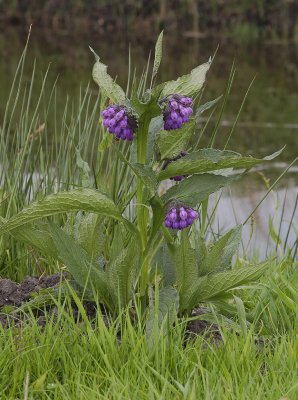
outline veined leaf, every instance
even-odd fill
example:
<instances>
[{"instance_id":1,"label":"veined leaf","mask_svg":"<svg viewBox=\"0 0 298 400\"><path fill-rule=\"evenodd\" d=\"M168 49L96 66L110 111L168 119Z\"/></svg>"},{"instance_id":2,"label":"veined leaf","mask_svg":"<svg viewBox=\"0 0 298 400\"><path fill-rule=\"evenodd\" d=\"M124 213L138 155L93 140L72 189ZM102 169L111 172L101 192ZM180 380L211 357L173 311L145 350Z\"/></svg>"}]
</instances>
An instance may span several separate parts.
<instances>
[{"instance_id":1,"label":"veined leaf","mask_svg":"<svg viewBox=\"0 0 298 400\"><path fill-rule=\"evenodd\" d=\"M96 61L93 67L92 76L94 80L107 97L112 99L114 103L122 105L128 105L128 101L123 90L112 78L107 72L107 66L99 61L99 57L90 46L90 49L93 53L95 57Z\"/></svg>"},{"instance_id":2,"label":"veined leaf","mask_svg":"<svg viewBox=\"0 0 298 400\"><path fill-rule=\"evenodd\" d=\"M179 308L179 297L176 289L172 287L165 287L160 289L153 300L150 305L146 323L146 336L150 341L153 346L158 337L163 326L165 328L164 333L167 336L168 330L173 324L176 316L176 313Z\"/></svg>"},{"instance_id":3,"label":"veined leaf","mask_svg":"<svg viewBox=\"0 0 298 400\"><path fill-rule=\"evenodd\" d=\"M173 161L166 169L161 171L158 176L159 181L178 175L201 173L222 169L231 168L250 168L254 166L271 160L280 154L282 150L262 159L257 159L249 156L243 157L238 153L232 151L211 149L201 149L185 156L177 161Z\"/></svg>"},{"instance_id":4,"label":"veined leaf","mask_svg":"<svg viewBox=\"0 0 298 400\"><path fill-rule=\"evenodd\" d=\"M241 238L242 225L236 228L231 230L224 235L217 241L212 245L207 254L205 258L199 267L199 275L202 276L209 274L209 273L230 267L233 255L235 254L238 249Z\"/></svg>"},{"instance_id":5,"label":"veined leaf","mask_svg":"<svg viewBox=\"0 0 298 400\"><path fill-rule=\"evenodd\" d=\"M102 228L101 230L101 224L103 217L97 214L93 213L86 213L78 212L75 219L74 233L74 237L76 241L81 245L83 249L87 251L88 255L93 258L98 258L103 251L104 247L104 233Z\"/></svg>"},{"instance_id":6,"label":"veined leaf","mask_svg":"<svg viewBox=\"0 0 298 400\"><path fill-rule=\"evenodd\" d=\"M122 217L120 212L112 200L97 190L83 188L85 189L77 189L67 192L60 192L47 196L41 200L33 203L5 222L0 227L0 234L4 234L34 221L38 219L61 213L77 211L81 210L88 211L104 215L120 221L124 223L130 231L136 233L138 229L131 223Z\"/></svg>"},{"instance_id":7,"label":"veined leaf","mask_svg":"<svg viewBox=\"0 0 298 400\"><path fill-rule=\"evenodd\" d=\"M106 278L105 272L98 267L95 266L85 250L75 242L73 238L52 222L50 226L52 237L56 247L58 255L61 260L67 267L77 283L83 288L86 286L91 289L94 288L100 297L105 302L107 306L111 307L112 303L110 295L110 289L108 285L108 281Z\"/></svg>"},{"instance_id":8,"label":"veined leaf","mask_svg":"<svg viewBox=\"0 0 298 400\"><path fill-rule=\"evenodd\" d=\"M162 54L162 47L163 35L163 31L160 33L155 46L155 55L153 69L151 82L153 80L157 74L161 62Z\"/></svg>"},{"instance_id":9,"label":"veined leaf","mask_svg":"<svg viewBox=\"0 0 298 400\"><path fill-rule=\"evenodd\" d=\"M53 258L57 258L57 252L49 230L48 224L45 222L41 222L33 225L28 225L16 228L10 231L10 233L15 239L23 242L27 244L31 245L37 249L42 253ZM0 230L2 225L8 221L1 217L0 218Z\"/></svg>"},{"instance_id":10,"label":"veined leaf","mask_svg":"<svg viewBox=\"0 0 298 400\"><path fill-rule=\"evenodd\" d=\"M131 241L126 249L123 249L120 253L107 267L107 272L108 280L110 284L112 289L112 293L114 300L114 304L119 305L122 307L127 305L132 298L133 292L133 286L135 282L137 273L137 267L136 263L138 254L138 249L135 243Z\"/></svg>"},{"instance_id":11,"label":"veined leaf","mask_svg":"<svg viewBox=\"0 0 298 400\"><path fill-rule=\"evenodd\" d=\"M209 60L208 62L201 65L193 69L190 74L180 77L176 80L167 82L164 87L161 93L161 99L171 94L179 94L187 96L190 96L198 92L202 87L205 81L206 75L210 67L211 63Z\"/></svg>"},{"instance_id":12,"label":"veined leaf","mask_svg":"<svg viewBox=\"0 0 298 400\"><path fill-rule=\"evenodd\" d=\"M147 162L151 162L155 153L156 139L156 138L158 134L163 128L164 123L163 118L162 116L158 116L151 119L148 130L147 153L146 156Z\"/></svg>"},{"instance_id":13,"label":"veined leaf","mask_svg":"<svg viewBox=\"0 0 298 400\"><path fill-rule=\"evenodd\" d=\"M201 302L209 300L223 293L228 290L258 279L268 268L268 263L264 263L256 266L235 269L208 275L200 278L190 287L188 292L184 297L184 301L181 305L182 310L190 310L195 307Z\"/></svg>"},{"instance_id":14,"label":"veined leaf","mask_svg":"<svg viewBox=\"0 0 298 400\"><path fill-rule=\"evenodd\" d=\"M82 186L85 187L89 187L91 186L90 177L90 168L87 162L82 159L79 149L76 149L76 163L81 173L82 179Z\"/></svg>"},{"instance_id":15,"label":"veined leaf","mask_svg":"<svg viewBox=\"0 0 298 400\"><path fill-rule=\"evenodd\" d=\"M203 112L209 109L215 105L222 97L222 95L215 99L204 104L198 107L195 114L195 118L198 119Z\"/></svg>"},{"instance_id":16,"label":"veined leaf","mask_svg":"<svg viewBox=\"0 0 298 400\"><path fill-rule=\"evenodd\" d=\"M132 163L128 161L120 151L116 148L114 148L117 154L122 161L130 167L137 177L139 177L149 191L151 198L155 195L157 188L158 184L156 175L152 168L148 165L146 165L138 163Z\"/></svg>"},{"instance_id":17,"label":"veined leaf","mask_svg":"<svg viewBox=\"0 0 298 400\"><path fill-rule=\"evenodd\" d=\"M216 175L212 174L203 174L199 175L194 175L181 181L180 183L175 185L168 189L166 193L162 197L162 201L166 204L172 200L176 200L180 201L186 205L191 206L195 206L203 201L208 198L210 194L215 192L221 188L229 184L239 177L236 175L227 177L227 176Z\"/></svg>"},{"instance_id":18,"label":"veined leaf","mask_svg":"<svg viewBox=\"0 0 298 400\"><path fill-rule=\"evenodd\" d=\"M163 130L160 132L157 144L160 152L161 159L177 157L181 152L185 150L192 135L194 131L195 126L195 122L196 121L192 120L187 123L183 124L183 125L180 129L170 130Z\"/></svg>"}]
</instances>

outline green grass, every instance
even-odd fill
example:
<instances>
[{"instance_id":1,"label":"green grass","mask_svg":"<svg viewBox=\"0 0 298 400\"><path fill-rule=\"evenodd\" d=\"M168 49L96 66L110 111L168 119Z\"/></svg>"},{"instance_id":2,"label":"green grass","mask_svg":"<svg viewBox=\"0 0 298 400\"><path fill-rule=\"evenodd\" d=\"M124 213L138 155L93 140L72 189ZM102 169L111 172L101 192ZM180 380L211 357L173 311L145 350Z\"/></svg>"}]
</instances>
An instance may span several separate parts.
<instances>
[{"instance_id":1,"label":"green grass","mask_svg":"<svg viewBox=\"0 0 298 400\"><path fill-rule=\"evenodd\" d=\"M223 338L222 343L214 343L201 335L194 341L183 342L187 319L177 321L169 336L156 338L154 348L146 339L143 322L132 324L126 311L107 328L100 313L94 322L87 320L81 301L74 295L56 299L58 321L48 313L44 327L38 326L32 310L27 309L27 323L0 329L0 399L184 399L188 400L205 399L282 399L295 400L298 396L298 335L298 287L297 262L286 256L282 260L270 262L270 268L259 284L232 291L226 304L208 303L209 313L205 318L218 322ZM31 99L32 87L36 82L34 70L29 85L24 85L22 73L26 50L21 59L0 131L0 144L1 164L0 175L1 189L0 214L3 218L12 216L30 202L51 192L83 185L84 175L76 154L77 148L84 160L90 160L92 185L105 189L116 202L121 204L120 181L130 183L130 177L115 161L112 147L106 153L93 151L103 136L98 124L99 98L88 91L82 91L77 102L66 99L62 117L50 118L50 108L58 116L56 87L48 91L46 80L41 85L39 99ZM0 240L0 276L20 280L27 274L49 273L57 270L58 265L8 236ZM78 318L74 318L69 310L70 301L75 301L80 311ZM248 265L249 261L237 260ZM38 129L45 123L43 130Z\"/></svg>"},{"instance_id":2,"label":"green grass","mask_svg":"<svg viewBox=\"0 0 298 400\"><path fill-rule=\"evenodd\" d=\"M160 338L152 349L146 340L141 325L133 326L125 315L108 328L99 314L93 326L82 314L79 322L69 314L66 306L59 305L58 322L54 323L49 315L45 328L39 328L33 318L21 328L12 328L2 331L0 337L1 358L0 363L1 370L0 385L2 399L170 399L267 399L296 399L298 394L297 370L298 346L298 337L294 330L262 340L254 335L255 325L251 326L246 336L222 327L223 343L213 343L200 335L195 341L183 342L185 322L176 325L169 338Z\"/></svg>"}]
</instances>

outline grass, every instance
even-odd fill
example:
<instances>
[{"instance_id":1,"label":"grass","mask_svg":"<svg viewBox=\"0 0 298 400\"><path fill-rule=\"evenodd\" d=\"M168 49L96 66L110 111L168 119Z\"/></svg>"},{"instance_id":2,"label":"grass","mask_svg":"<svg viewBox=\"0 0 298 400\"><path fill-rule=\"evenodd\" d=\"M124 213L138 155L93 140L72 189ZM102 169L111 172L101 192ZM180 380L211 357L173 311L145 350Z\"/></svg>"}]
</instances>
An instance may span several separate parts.
<instances>
[{"instance_id":1,"label":"grass","mask_svg":"<svg viewBox=\"0 0 298 400\"><path fill-rule=\"evenodd\" d=\"M153 347L147 342L141 325L133 326L125 313L109 327L105 325L103 316L99 313L93 325L82 312L77 319L68 311L69 297L64 304L57 302L57 320L54 324L53 316L48 315L45 327L39 327L33 318L20 328L3 329L0 336L1 357L0 362L1 371L0 386L2 398L9 399L167 399L265 399L296 399L298 394L297 372L298 340L297 333L294 329L261 340L255 333L256 327L253 323L245 336L222 325L223 343L215 343L202 336L198 336L195 341L184 342L185 320L176 325L168 338L161 337ZM80 300L74 299L82 311Z\"/></svg>"},{"instance_id":2,"label":"grass","mask_svg":"<svg viewBox=\"0 0 298 400\"><path fill-rule=\"evenodd\" d=\"M298 312L297 263L292 256L285 254L281 259L272 261L268 272L258 284L233 291L227 304L208 303L210 313L203 317L218 323L224 341L215 343L206 336L199 336L193 341L185 341L186 319L177 321L169 336L156 338L154 348L146 339L143 322L133 324L125 311L107 328L104 317L99 312L95 321L90 321L86 315L80 299L73 293L63 298L61 294L52 299L56 306L55 316L46 311L45 326L39 326L30 306L26 311L27 318L25 323L0 329L0 399L187 399L284 399L293 400L298 397L298 335ZM1 197L0 208L2 217L10 217L28 203L50 192L82 185L86 176L79 154L83 160L91 160L89 178L95 187L103 187L121 205L120 180L130 183L130 177L114 160L113 147L103 154L103 133L98 124L100 100L88 90L82 91L77 103L66 98L64 111L57 108L57 92L55 86L49 90L46 75L40 86L40 97L32 100L32 91L36 81L34 68L30 84L24 85L22 72L27 49L22 56L7 105L5 117L0 129L0 145L1 165L0 169ZM27 274L49 273L58 270L56 264L9 237L3 237L1 241L1 276L20 280ZM70 310L71 301L76 304L80 314L75 317ZM94 152L100 140L100 152ZM237 262L250 264L246 259ZM54 121L49 115L55 115Z\"/></svg>"}]
</instances>

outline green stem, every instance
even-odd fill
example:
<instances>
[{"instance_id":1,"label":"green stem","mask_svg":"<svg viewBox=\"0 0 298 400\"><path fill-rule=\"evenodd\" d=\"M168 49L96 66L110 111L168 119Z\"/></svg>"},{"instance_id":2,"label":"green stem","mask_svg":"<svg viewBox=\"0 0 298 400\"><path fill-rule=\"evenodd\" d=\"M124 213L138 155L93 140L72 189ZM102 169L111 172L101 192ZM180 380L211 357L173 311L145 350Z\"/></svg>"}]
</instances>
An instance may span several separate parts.
<instances>
[{"instance_id":1,"label":"green stem","mask_svg":"<svg viewBox=\"0 0 298 400\"><path fill-rule=\"evenodd\" d=\"M146 248L147 244L147 234L148 214L148 210L143 207L139 206L137 209L137 218L138 226L140 231L142 244L141 272L140 279L140 291L142 296L145 293L148 280L148 263L144 263L145 259L145 255L144 252ZM142 164L146 164L147 143L149 123L150 123L150 115L144 115L139 127L137 135L137 159L138 163ZM137 200L138 204L144 204L144 200L143 196L144 190L144 185L142 181L138 178L137 185Z\"/></svg>"}]
</instances>

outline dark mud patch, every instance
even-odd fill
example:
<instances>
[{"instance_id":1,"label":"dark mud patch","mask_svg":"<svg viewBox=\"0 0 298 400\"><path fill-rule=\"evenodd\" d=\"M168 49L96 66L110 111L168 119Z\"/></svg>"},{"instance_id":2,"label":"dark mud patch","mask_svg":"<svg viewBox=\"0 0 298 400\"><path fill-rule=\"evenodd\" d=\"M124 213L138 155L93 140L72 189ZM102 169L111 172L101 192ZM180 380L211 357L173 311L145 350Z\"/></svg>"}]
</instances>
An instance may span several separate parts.
<instances>
[{"instance_id":1,"label":"dark mud patch","mask_svg":"<svg viewBox=\"0 0 298 400\"><path fill-rule=\"evenodd\" d=\"M12 325L21 327L26 321L26 313L22 310L18 311L18 307L24 306L36 296L43 293L45 289L51 289L58 288L60 283L71 276L64 274L57 273L53 275L37 277L26 277L23 282L19 284L9 279L0 279L0 323L3 327ZM194 340L198 336L202 336L214 342L222 342L221 334L217 325L205 320L203 316L206 310L201 308L195 308L192 313L192 317L198 317L201 319L194 319L187 324L185 338L186 340ZM32 307L31 319L33 313L38 325L42 327L46 325L49 316L57 320L59 310L55 305L46 303L41 307ZM84 310L89 320L93 323L95 320L98 312L96 303L92 301L83 301ZM80 323L80 314L76 305L72 302L67 312L72 314L73 318ZM107 326L110 325L111 318L107 311L102 307L100 311ZM8 311L12 308L13 312Z\"/></svg>"}]
</instances>

